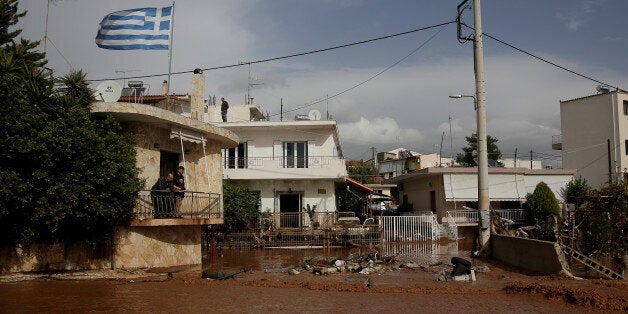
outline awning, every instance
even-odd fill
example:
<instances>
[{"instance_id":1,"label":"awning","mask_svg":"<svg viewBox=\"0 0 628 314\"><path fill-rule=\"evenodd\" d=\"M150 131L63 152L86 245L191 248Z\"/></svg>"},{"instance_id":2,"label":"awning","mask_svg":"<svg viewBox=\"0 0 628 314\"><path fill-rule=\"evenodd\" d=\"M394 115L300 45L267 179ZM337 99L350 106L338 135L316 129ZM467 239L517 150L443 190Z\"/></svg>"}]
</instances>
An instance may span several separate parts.
<instances>
[{"instance_id":1,"label":"awning","mask_svg":"<svg viewBox=\"0 0 628 314\"><path fill-rule=\"evenodd\" d=\"M203 134L199 132L194 131L178 127L172 127L171 129L170 138L173 139L177 139L181 138L181 140L199 144L203 143L204 139Z\"/></svg>"},{"instance_id":2,"label":"awning","mask_svg":"<svg viewBox=\"0 0 628 314\"><path fill-rule=\"evenodd\" d=\"M526 194L526 186L523 174L491 174L488 179L489 187L489 197L490 201L525 201ZM477 174L444 174L443 176L446 201L478 201L478 195Z\"/></svg>"},{"instance_id":3,"label":"awning","mask_svg":"<svg viewBox=\"0 0 628 314\"><path fill-rule=\"evenodd\" d=\"M373 189L355 180L350 178L351 177L346 177L345 179L347 184L351 187L356 189L363 193L368 194L369 194L373 193Z\"/></svg>"}]
</instances>

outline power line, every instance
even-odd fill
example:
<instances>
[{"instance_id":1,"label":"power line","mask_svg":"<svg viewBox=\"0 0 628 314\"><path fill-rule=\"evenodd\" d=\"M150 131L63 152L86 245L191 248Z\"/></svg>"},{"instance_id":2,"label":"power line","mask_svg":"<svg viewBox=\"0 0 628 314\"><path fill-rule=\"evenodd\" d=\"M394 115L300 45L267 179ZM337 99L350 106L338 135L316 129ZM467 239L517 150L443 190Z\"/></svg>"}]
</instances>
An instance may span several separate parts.
<instances>
[{"instance_id":1,"label":"power line","mask_svg":"<svg viewBox=\"0 0 628 314\"><path fill-rule=\"evenodd\" d=\"M573 70L567 68L556 63L536 55L532 53L517 47L511 44L483 32L482 35L492 39L502 44L511 48L534 58L548 64L568 72L575 75L597 83L614 88L618 90L624 90L620 88L591 77L577 72ZM461 23L468 28L472 29L474 28L464 23Z\"/></svg>"},{"instance_id":2,"label":"power line","mask_svg":"<svg viewBox=\"0 0 628 314\"><path fill-rule=\"evenodd\" d=\"M253 64L269 62L290 58L302 56L334 50L363 44L409 34L455 23L455 21L450 21L430 26L419 28L412 30L379 37L356 42L336 46L315 50L294 54L283 56L264 59L246 62L241 62L237 64L233 64L200 69L204 71L208 71L236 67ZM127 79L134 79L154 77L168 75L164 73L165 74L156 74L139 76L127 77ZM86 81L92 82L96 82L108 80L116 80L121 78L107 78L103 79L92 79ZM170 75L175 75L188 73L192 73L193 70L173 72Z\"/></svg>"},{"instance_id":3,"label":"power line","mask_svg":"<svg viewBox=\"0 0 628 314\"><path fill-rule=\"evenodd\" d=\"M409 54L398 60L386 68L365 80L353 86L335 94L322 99L317 100L303 106L291 109L284 111L285 112L290 112L298 110L309 107L327 100L332 99L352 90L366 83L382 74L400 63L414 54L428 43L439 34L440 34L446 25L443 25L441 29L416 48L412 50ZM272 115L276 116L277 114Z\"/></svg>"}]
</instances>

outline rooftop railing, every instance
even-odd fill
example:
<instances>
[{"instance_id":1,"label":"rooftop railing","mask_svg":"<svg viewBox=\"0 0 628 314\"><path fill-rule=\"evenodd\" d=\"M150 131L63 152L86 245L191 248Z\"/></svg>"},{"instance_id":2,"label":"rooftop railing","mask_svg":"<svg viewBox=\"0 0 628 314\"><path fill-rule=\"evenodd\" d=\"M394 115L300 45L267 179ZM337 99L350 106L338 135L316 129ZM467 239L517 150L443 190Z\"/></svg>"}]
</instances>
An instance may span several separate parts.
<instances>
[{"instance_id":1,"label":"rooftop railing","mask_svg":"<svg viewBox=\"0 0 628 314\"><path fill-rule=\"evenodd\" d=\"M220 202L221 195L217 193L211 193L191 191L173 192L165 190L143 190L139 192L137 203L134 209L134 214L137 219L161 218L221 218L223 213Z\"/></svg>"}]
</instances>

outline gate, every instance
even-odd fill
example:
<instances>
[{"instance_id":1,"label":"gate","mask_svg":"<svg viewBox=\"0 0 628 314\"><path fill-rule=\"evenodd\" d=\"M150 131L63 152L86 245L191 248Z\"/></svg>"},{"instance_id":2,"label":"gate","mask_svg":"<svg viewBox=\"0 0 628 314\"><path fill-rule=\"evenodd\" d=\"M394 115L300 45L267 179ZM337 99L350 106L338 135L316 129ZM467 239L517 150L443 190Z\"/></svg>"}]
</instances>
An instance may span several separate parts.
<instances>
[{"instance_id":1,"label":"gate","mask_svg":"<svg viewBox=\"0 0 628 314\"><path fill-rule=\"evenodd\" d=\"M434 241L438 240L439 235L438 223L434 214L424 214L426 215L414 216L382 216L383 242L407 242L424 241L429 240Z\"/></svg>"}]
</instances>

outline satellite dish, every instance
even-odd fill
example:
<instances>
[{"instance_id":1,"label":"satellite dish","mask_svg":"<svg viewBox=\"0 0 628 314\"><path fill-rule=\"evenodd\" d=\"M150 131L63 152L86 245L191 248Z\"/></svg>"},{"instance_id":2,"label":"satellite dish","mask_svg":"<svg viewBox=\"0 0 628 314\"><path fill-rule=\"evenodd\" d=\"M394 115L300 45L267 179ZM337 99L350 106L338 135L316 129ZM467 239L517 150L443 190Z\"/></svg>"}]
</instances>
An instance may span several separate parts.
<instances>
[{"instance_id":1,"label":"satellite dish","mask_svg":"<svg viewBox=\"0 0 628 314\"><path fill-rule=\"evenodd\" d=\"M98 85L94 94L96 101L111 102L116 102L120 99L122 88L117 82L111 80L105 81Z\"/></svg>"},{"instance_id":2,"label":"satellite dish","mask_svg":"<svg viewBox=\"0 0 628 314\"><path fill-rule=\"evenodd\" d=\"M314 109L309 111L308 116L310 120L320 120L321 118L321 114L319 110Z\"/></svg>"}]
</instances>

